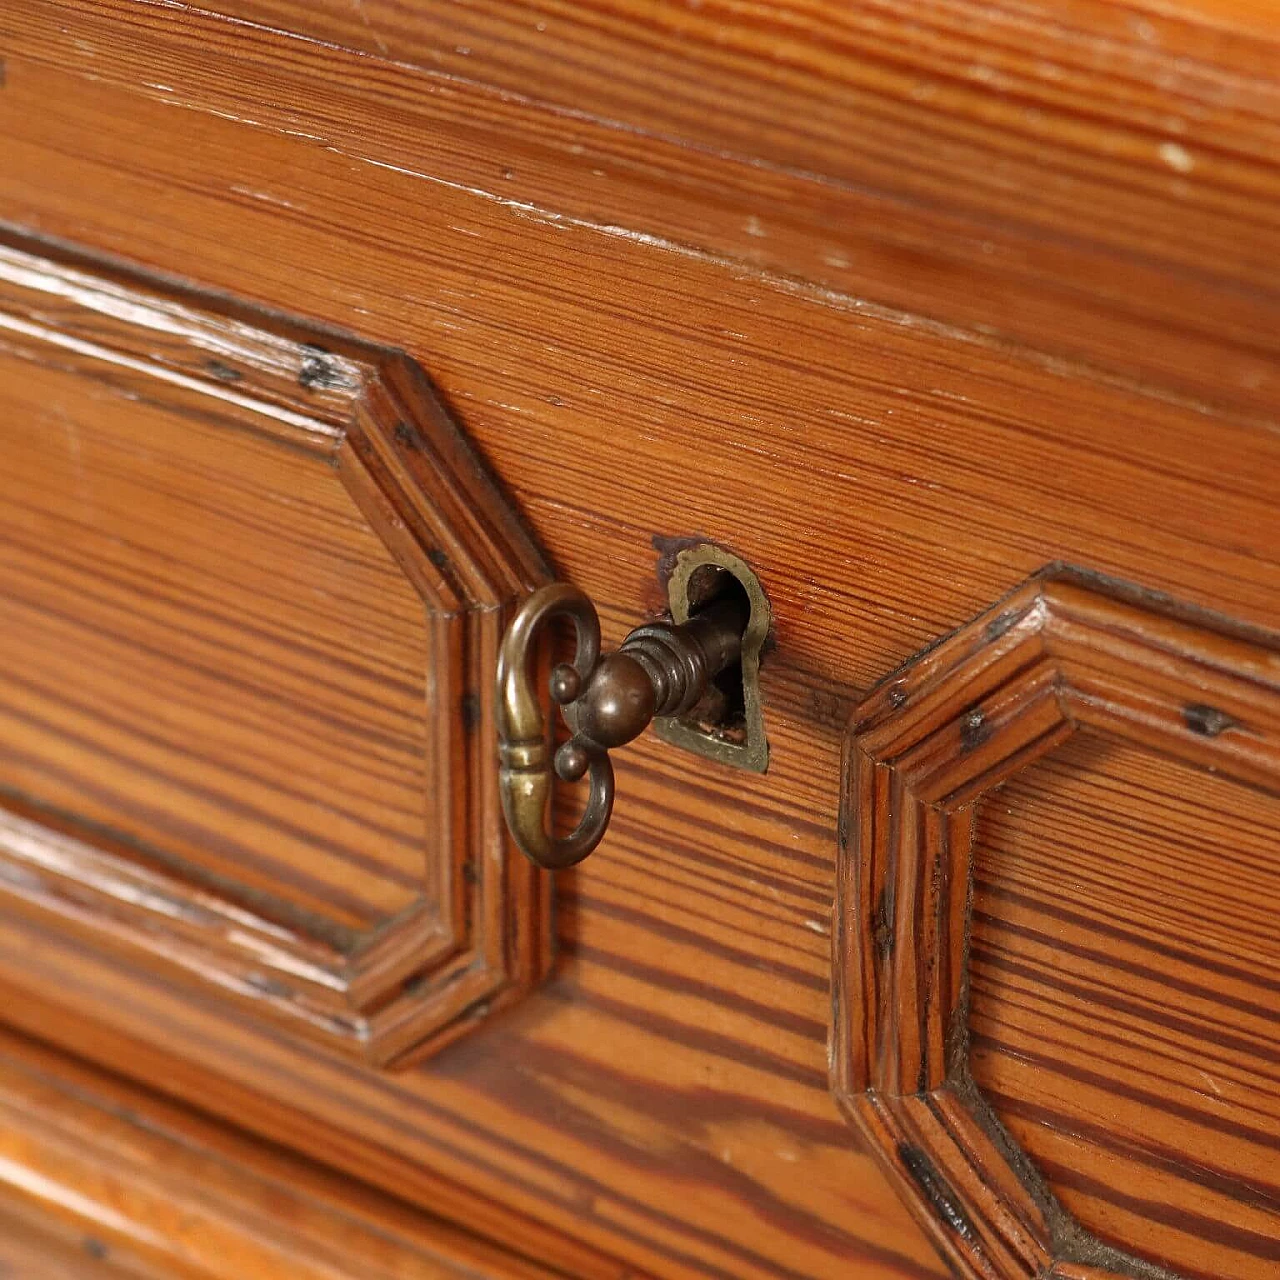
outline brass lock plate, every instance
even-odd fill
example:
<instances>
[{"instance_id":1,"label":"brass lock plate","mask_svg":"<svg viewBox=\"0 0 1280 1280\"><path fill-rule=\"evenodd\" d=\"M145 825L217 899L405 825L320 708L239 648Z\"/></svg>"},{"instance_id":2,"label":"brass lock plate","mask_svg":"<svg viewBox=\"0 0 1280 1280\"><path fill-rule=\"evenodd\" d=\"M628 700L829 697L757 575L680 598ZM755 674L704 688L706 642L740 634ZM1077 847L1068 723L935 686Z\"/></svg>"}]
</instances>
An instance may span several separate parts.
<instances>
[{"instance_id":1,"label":"brass lock plate","mask_svg":"<svg viewBox=\"0 0 1280 1280\"><path fill-rule=\"evenodd\" d=\"M711 600L727 591L741 592L750 606L749 617L742 641L740 663L723 672L711 694L689 713L678 717L659 717L653 721L654 732L664 741L721 763L758 773L768 770L768 745L765 733L759 678L760 661L771 626L771 610L757 576L743 560L720 547L705 542L679 550L668 583L669 606L673 622L682 625Z\"/></svg>"}]
</instances>

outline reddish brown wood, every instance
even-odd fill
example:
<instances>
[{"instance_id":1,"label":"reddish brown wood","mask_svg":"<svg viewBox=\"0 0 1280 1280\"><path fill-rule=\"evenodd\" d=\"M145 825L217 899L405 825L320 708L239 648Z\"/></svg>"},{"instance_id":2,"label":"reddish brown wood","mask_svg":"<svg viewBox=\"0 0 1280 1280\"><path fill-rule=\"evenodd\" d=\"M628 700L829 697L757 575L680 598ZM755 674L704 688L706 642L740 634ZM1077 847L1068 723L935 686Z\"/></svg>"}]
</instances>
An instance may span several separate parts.
<instances>
[{"instance_id":1,"label":"reddish brown wood","mask_svg":"<svg viewBox=\"0 0 1280 1280\"><path fill-rule=\"evenodd\" d=\"M486 742L492 731L492 669L505 610L546 571L415 369L403 358L108 273L13 242L0 247L0 377L7 419L4 518L3 747L0 896L103 951L122 949L166 978L178 974L303 1033L380 1063L437 1045L536 983L547 967L549 887L504 840Z\"/></svg>"},{"instance_id":2,"label":"reddish brown wood","mask_svg":"<svg viewBox=\"0 0 1280 1280\"><path fill-rule=\"evenodd\" d=\"M0 17L21 81L26 58L123 85L163 103L245 119L426 180L450 181L534 217L592 227L609 236L661 238L667 251L701 251L815 285L833 297L1001 336L1114 377L1269 419L1277 390L1270 320L1276 289L1275 161L1280 99L1274 80L1275 33L1250 0L1117 3L961 0L942 6L820 0L810 4L615 0L582 6L555 0L485 0L483 4L382 0L231 0L150 7L123 0L76 3L74 30L57 0L30 0ZM228 199L291 200L289 189L240 176ZM228 60L271 69L268 76L226 77Z\"/></svg>"},{"instance_id":3,"label":"reddish brown wood","mask_svg":"<svg viewBox=\"0 0 1280 1280\"><path fill-rule=\"evenodd\" d=\"M200 1280L463 1280L481 1275L499 1280L551 1280L555 1273L511 1251L499 1249L270 1147L243 1138L127 1084L9 1034L0 1035L0 1264L9 1263L14 1280L116 1276Z\"/></svg>"},{"instance_id":4,"label":"reddish brown wood","mask_svg":"<svg viewBox=\"0 0 1280 1280\"><path fill-rule=\"evenodd\" d=\"M1089 576L1059 570L1040 576L875 688L857 710L850 744L836 910L834 1076L837 1094L962 1275L1038 1277L1058 1259L1096 1265L1100 1275L1132 1275L1132 1255L1187 1275L1250 1277L1276 1259L1280 1211L1266 1167L1274 1144L1275 1084L1266 1015L1257 1005L1251 1027L1257 1064L1247 1081L1253 1128L1228 1135L1176 1131L1179 1091L1167 1085L1148 1100L1146 1138L1171 1142L1154 1180L1123 1139L1134 1139L1131 1085L1155 1064L1150 1052L1135 1042L1108 1057L1088 1050L1104 1001L1084 1002L1065 1046L1042 1021L1039 1036L991 1034L1003 1006L992 1002L987 948L1000 942L985 915L995 886L973 893L974 836L979 802L1079 734L1127 745L1208 774L1207 788L1244 787L1243 806L1257 808L1253 788L1271 797L1262 810L1274 824L1280 777L1280 637L1231 626ZM1041 942L1049 971L1030 982L1052 1000L1054 969L1101 945L1123 990L1172 1017L1180 1008L1177 984L1166 986L1107 930L1103 905L1086 892ZM1029 1105L1062 1114L1028 1144L1035 1168L1013 1144L1029 1130L999 1106L1019 1065L988 1061L1003 1055L1036 1055L1056 1073L1056 1087L1022 1089ZM1221 807L1200 797L1195 806L1199 838L1247 884L1274 910L1275 878L1232 837L1232 825L1208 820ZM1172 960L1182 924L1136 918L1130 941ZM1150 797L1115 799L1126 775L1111 775L1109 803L1142 823L1160 815ZM1181 1021L1182 1052L1192 1058L1218 1047L1213 1026ZM1227 1222L1196 1231L1187 1219L1211 1203ZM1240 999L1221 975L1201 1006ZM1102 1132L1092 1151L1079 1141L1082 1129ZM1120 1161L1103 1159L1109 1137L1123 1149ZM1264 1002L1275 985L1262 974L1255 995ZM1142 1034L1132 1010L1118 1034ZM1069 1212L1083 1203L1092 1237ZM1216 1175L1202 1147L1207 1142L1224 1168ZM1185 873L1208 885L1202 867ZM1179 1204L1180 1223L1163 1209Z\"/></svg>"},{"instance_id":5,"label":"reddish brown wood","mask_svg":"<svg viewBox=\"0 0 1280 1280\"><path fill-rule=\"evenodd\" d=\"M426 1063L392 1075L366 1069L163 977L123 951L106 958L63 927L0 911L0 992L6 1019L492 1238L506 1238L574 1276L812 1280L943 1275L947 1269L828 1094L829 947L843 730L858 693L1048 562L1065 558L1254 623L1280 628L1274 220L1274 18L1259 6L1168 1L928 5L530 3L252 4L239 22L185 5L139 0L26 0L1 11L0 220L195 284L207 309L217 293L408 354L425 368L556 566L602 606L608 644L665 603L657 565L681 539L706 538L740 553L762 576L777 640L762 673L771 769L757 778L692 761L646 737L618 764L624 805L599 853L557 886L560 959L549 986Z\"/></svg>"},{"instance_id":6,"label":"reddish brown wood","mask_svg":"<svg viewBox=\"0 0 1280 1280\"><path fill-rule=\"evenodd\" d=\"M1275 1054L1276 993L1280 975L1280 940L1275 913L1280 873L1275 857L1280 796L1117 741L1083 733L987 797L980 805L974 843L970 987L971 1066L974 1080L1018 1145L1031 1156L1058 1202L1091 1233L1122 1249L1174 1263L1201 1254L1196 1274L1250 1278L1276 1262L1276 1126L1280 1116L1280 1071Z\"/></svg>"}]
</instances>

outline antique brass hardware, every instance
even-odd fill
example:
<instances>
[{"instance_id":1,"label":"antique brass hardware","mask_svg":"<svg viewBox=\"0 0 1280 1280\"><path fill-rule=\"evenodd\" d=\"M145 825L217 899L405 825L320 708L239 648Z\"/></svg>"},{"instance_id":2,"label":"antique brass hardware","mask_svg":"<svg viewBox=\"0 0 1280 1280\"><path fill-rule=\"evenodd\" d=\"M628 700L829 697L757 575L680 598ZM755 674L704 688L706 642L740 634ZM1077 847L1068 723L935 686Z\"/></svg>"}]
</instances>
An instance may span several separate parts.
<instances>
[{"instance_id":1,"label":"antique brass hardware","mask_svg":"<svg viewBox=\"0 0 1280 1280\"><path fill-rule=\"evenodd\" d=\"M630 631L618 650L601 658L599 621L591 601L573 586L559 582L539 589L523 605L509 627L498 658L497 711L501 796L507 822L522 851L537 865L552 870L567 868L584 859L599 843L611 818L615 778L607 752L636 738L654 718L680 717L698 704L718 674L738 660L751 606L737 594L716 598L682 624L657 622ZM560 706L573 735L552 755L550 736L531 671L538 634L556 616L571 619L577 634L573 662L558 664L550 674L551 701ZM589 777L589 799L577 827L568 837L554 838L546 824L555 775L568 782Z\"/></svg>"},{"instance_id":2,"label":"antique brass hardware","mask_svg":"<svg viewBox=\"0 0 1280 1280\"><path fill-rule=\"evenodd\" d=\"M769 755L759 683L760 663L770 631L771 609L756 574L744 561L723 548L709 543L692 542L676 551L667 581L670 616L675 623L686 622L712 599L730 592L740 595L749 614L737 663L716 679L717 693L685 715L656 720L654 732L664 741L726 766L757 772L767 771Z\"/></svg>"}]
</instances>

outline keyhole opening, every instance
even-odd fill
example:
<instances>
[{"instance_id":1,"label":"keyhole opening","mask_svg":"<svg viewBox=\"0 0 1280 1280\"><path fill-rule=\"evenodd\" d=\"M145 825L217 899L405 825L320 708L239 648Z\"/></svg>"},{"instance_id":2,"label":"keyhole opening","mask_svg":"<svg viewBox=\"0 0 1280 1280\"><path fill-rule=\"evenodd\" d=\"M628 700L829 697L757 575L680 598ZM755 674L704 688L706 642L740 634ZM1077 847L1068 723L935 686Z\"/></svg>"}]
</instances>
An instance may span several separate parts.
<instances>
[{"instance_id":1,"label":"keyhole opening","mask_svg":"<svg viewBox=\"0 0 1280 1280\"><path fill-rule=\"evenodd\" d=\"M745 690L742 661L740 657L716 677L711 687L698 704L684 719L701 732L717 736L728 742L746 743ZM745 587L730 571L718 565L702 564L693 570L687 587L691 617L695 617L712 604L729 597L736 598L746 618L750 616L751 602Z\"/></svg>"},{"instance_id":2,"label":"keyhole opening","mask_svg":"<svg viewBox=\"0 0 1280 1280\"><path fill-rule=\"evenodd\" d=\"M668 583L672 619L682 623L728 595L738 597L748 618L740 659L724 669L696 707L682 717L655 720L655 731L665 740L726 764L761 772L767 767L768 749L765 735L758 672L770 625L769 605L757 577L742 560L712 543L685 548L678 555Z\"/></svg>"}]
</instances>

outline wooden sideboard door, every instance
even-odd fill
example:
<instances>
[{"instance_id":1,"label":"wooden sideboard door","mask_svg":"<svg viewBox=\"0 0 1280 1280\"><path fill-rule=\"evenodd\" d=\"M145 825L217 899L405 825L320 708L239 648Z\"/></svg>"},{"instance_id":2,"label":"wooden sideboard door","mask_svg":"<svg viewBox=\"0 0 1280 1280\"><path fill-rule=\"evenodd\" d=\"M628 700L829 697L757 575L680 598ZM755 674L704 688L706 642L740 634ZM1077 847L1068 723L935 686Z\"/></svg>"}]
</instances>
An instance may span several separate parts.
<instances>
[{"instance_id":1,"label":"wooden sideboard door","mask_svg":"<svg viewBox=\"0 0 1280 1280\"><path fill-rule=\"evenodd\" d=\"M596 0L24 0L0 6L0 1062L0 1214L23 1266L45 1240L59 1266L232 1280L234 1247L370 1280L438 1272L615 1280L928 1280L954 1275L1261 1280L1278 1261L1275 797L1269 759L1280 612L1280 119L1274 15L1242 0L902 0ZM648 731L616 757L618 806L596 853L554 881L528 867L503 834L493 755L493 670L504 625L531 589L562 579L596 603L605 650L667 609L673 561L696 544L749 566L770 606L758 701L767 772L700 758ZM193 1259L186 1211L163 1216L168 1160L174 1204L192 1208L226 1168L211 1249Z\"/></svg>"},{"instance_id":2,"label":"wooden sideboard door","mask_svg":"<svg viewBox=\"0 0 1280 1280\"><path fill-rule=\"evenodd\" d=\"M510 848L494 806L492 668L506 612L546 571L415 366L398 354L329 337L12 239L0 246L0 387L5 397L0 666L0 895L11 910L209 996L315 1044L379 1065L439 1046L537 983L549 964L549 884Z\"/></svg>"},{"instance_id":3,"label":"wooden sideboard door","mask_svg":"<svg viewBox=\"0 0 1280 1280\"><path fill-rule=\"evenodd\" d=\"M1280 949L1275 923L1280 883L1280 640L1086 574L1056 569L1037 578L875 688L857 711L849 743L835 942L834 1084L838 1097L961 1274L1014 1279L1052 1274L1118 1280L1155 1266L1160 1274L1253 1280L1276 1260L1280 1207L1272 1197L1277 1091L1275 995Z\"/></svg>"}]
</instances>

